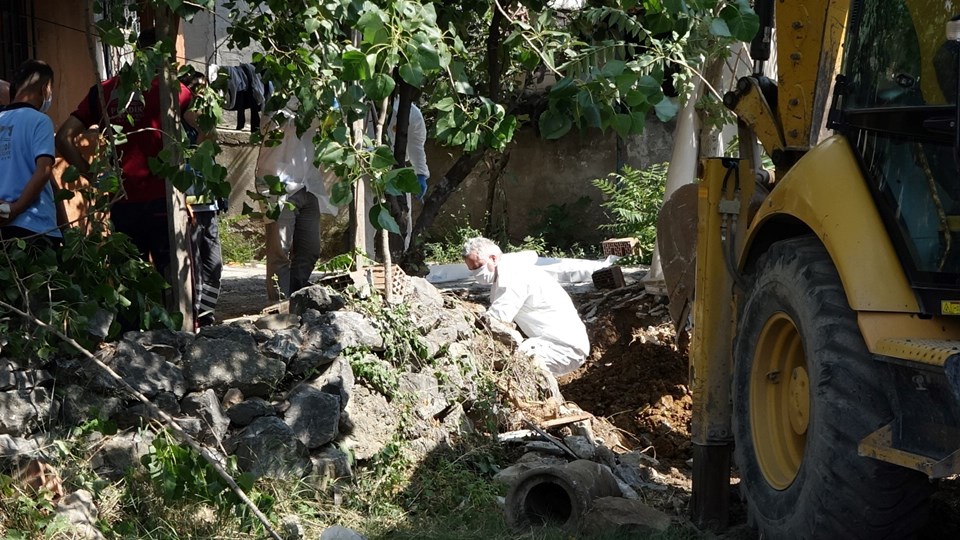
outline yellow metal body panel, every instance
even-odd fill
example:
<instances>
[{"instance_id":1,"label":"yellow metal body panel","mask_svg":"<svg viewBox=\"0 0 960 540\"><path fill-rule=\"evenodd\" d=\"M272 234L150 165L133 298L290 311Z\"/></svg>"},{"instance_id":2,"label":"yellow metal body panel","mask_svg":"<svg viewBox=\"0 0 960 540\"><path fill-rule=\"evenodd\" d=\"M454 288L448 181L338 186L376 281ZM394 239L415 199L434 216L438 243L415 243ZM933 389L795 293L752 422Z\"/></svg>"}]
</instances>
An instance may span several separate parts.
<instances>
[{"instance_id":1,"label":"yellow metal body panel","mask_svg":"<svg viewBox=\"0 0 960 540\"><path fill-rule=\"evenodd\" d=\"M850 305L855 311L918 312L919 306L870 194L849 144L842 137L836 136L828 139L809 152L784 176L763 203L748 232L748 246L752 244L765 226L779 216L791 216L806 224L823 242L838 270ZM749 249L744 251L741 264L747 259Z\"/></svg>"},{"instance_id":2,"label":"yellow metal body panel","mask_svg":"<svg viewBox=\"0 0 960 540\"><path fill-rule=\"evenodd\" d=\"M946 317L922 318L914 314L899 313L858 312L858 325L869 351L876 354L884 354L881 350L881 343L886 340L899 339L942 341L960 340L960 318Z\"/></svg>"},{"instance_id":3,"label":"yellow metal body panel","mask_svg":"<svg viewBox=\"0 0 960 540\"><path fill-rule=\"evenodd\" d=\"M778 110L786 145L795 148L806 148L816 139L839 56L840 45L843 39L849 1L830 0L821 2L776 2L776 17L778 61Z\"/></svg>"},{"instance_id":4,"label":"yellow metal body panel","mask_svg":"<svg viewBox=\"0 0 960 540\"><path fill-rule=\"evenodd\" d=\"M703 176L698 193L698 204L696 285L697 297L693 307L694 326L690 355L691 365L690 382L693 404L691 427L692 440L695 444L708 445L732 440L731 415L730 378L732 370L732 342L735 314L732 278L726 268L724 259L726 255L721 238L722 216L719 211L721 199L739 199L740 206L739 223L745 224L754 187L753 177L745 161L740 162L740 194L734 194L734 182L729 180L727 193L722 193L723 181L727 171L720 159L713 158L703 161Z\"/></svg>"},{"instance_id":5,"label":"yellow metal body panel","mask_svg":"<svg viewBox=\"0 0 960 540\"><path fill-rule=\"evenodd\" d=\"M768 103L754 78L744 78L742 84L750 85L745 92L739 93L737 104L733 109L739 120L746 123L754 132L768 155L774 155L774 151L784 149L784 138L775 114Z\"/></svg>"}]
</instances>

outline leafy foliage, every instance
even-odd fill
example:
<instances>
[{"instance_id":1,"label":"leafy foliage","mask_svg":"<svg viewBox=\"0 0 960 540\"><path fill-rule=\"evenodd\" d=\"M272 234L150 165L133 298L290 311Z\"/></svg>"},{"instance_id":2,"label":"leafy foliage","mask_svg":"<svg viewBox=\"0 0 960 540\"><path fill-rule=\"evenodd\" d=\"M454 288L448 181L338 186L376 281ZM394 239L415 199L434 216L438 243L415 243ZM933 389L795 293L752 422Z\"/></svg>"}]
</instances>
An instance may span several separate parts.
<instances>
[{"instance_id":1,"label":"leafy foliage","mask_svg":"<svg viewBox=\"0 0 960 540\"><path fill-rule=\"evenodd\" d=\"M170 314L162 307L162 293L168 286L160 275L148 264L140 260L138 252L126 236L118 233L108 234L102 224L93 223L89 233L73 227L64 232L63 247L58 250L40 243L12 240L0 242L0 279L7 284L3 294L3 301L58 330L90 349L99 341L116 338L122 331L134 328L179 328L183 317L178 313ZM48 330L27 322L10 310L0 307L0 348L7 356L48 360L59 351L71 354L76 352Z\"/></svg>"},{"instance_id":2,"label":"leafy foliage","mask_svg":"<svg viewBox=\"0 0 960 540\"><path fill-rule=\"evenodd\" d=\"M162 431L154 440L149 451L141 460L154 488L166 501L197 501L209 503L221 510L230 510L236 512L245 522L248 527L260 525L254 516L246 514L250 510L221 478L209 463L190 447L180 444L166 431ZM273 497L254 489L255 477L249 473L240 473L236 465L236 457L228 456L224 467L262 511L269 512L274 502Z\"/></svg>"},{"instance_id":3,"label":"leafy foliage","mask_svg":"<svg viewBox=\"0 0 960 540\"><path fill-rule=\"evenodd\" d=\"M617 236L637 237L640 241L641 261L649 264L656 241L656 221L663 199L668 163L662 163L643 169L634 169L627 167L620 173L612 173L606 178L596 179L592 182L603 194L606 200L600 204L606 210L611 222L601 226Z\"/></svg>"}]
</instances>

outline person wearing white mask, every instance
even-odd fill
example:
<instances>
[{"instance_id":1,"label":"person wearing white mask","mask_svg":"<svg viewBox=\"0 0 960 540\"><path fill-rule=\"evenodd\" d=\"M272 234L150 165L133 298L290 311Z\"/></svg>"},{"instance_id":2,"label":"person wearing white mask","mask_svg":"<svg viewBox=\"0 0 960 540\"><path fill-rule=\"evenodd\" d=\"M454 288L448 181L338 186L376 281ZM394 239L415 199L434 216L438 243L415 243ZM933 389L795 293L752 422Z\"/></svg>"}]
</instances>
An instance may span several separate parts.
<instances>
[{"instance_id":1,"label":"person wearing white mask","mask_svg":"<svg viewBox=\"0 0 960 540\"><path fill-rule=\"evenodd\" d=\"M506 324L515 323L526 337L519 344L519 351L534 358L542 368L554 377L570 373L581 366L589 353L590 347L586 329L577 312L570 297L556 280L524 257L504 257L499 247L488 238L476 237L466 241L462 252L463 260L477 282L491 286L490 305L484 315Z\"/></svg>"},{"instance_id":2,"label":"person wearing white mask","mask_svg":"<svg viewBox=\"0 0 960 540\"><path fill-rule=\"evenodd\" d=\"M11 84L12 102L0 111L0 239L21 238L59 244L63 236L58 228L58 211L55 202L51 174L55 155L53 122L45 113L52 102L53 69L43 61L29 60L20 66Z\"/></svg>"}]
</instances>

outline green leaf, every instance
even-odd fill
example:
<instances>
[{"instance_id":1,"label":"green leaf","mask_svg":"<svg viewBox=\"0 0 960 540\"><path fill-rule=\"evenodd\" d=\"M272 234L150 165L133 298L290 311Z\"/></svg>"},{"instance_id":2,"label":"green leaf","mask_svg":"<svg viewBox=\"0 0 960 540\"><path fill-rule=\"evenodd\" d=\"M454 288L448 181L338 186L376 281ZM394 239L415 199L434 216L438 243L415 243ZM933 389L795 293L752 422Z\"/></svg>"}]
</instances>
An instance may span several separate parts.
<instances>
[{"instance_id":1,"label":"green leaf","mask_svg":"<svg viewBox=\"0 0 960 540\"><path fill-rule=\"evenodd\" d=\"M399 70L401 78L415 88L420 88L423 82L424 76L423 71L419 65L409 63L400 66Z\"/></svg>"},{"instance_id":2,"label":"green leaf","mask_svg":"<svg viewBox=\"0 0 960 540\"><path fill-rule=\"evenodd\" d=\"M106 26L110 24L108 21L101 21L103 25L98 25L98 31L100 39L104 44L114 47L122 47L125 42L125 37L122 30L116 26Z\"/></svg>"},{"instance_id":3,"label":"green leaf","mask_svg":"<svg viewBox=\"0 0 960 540\"><path fill-rule=\"evenodd\" d=\"M613 128L620 136L625 138L630 134L632 123L631 115L619 113L614 115L611 120L611 124Z\"/></svg>"},{"instance_id":4,"label":"green leaf","mask_svg":"<svg viewBox=\"0 0 960 540\"><path fill-rule=\"evenodd\" d=\"M418 45L417 51L418 53L418 62L422 69L428 71L438 70L441 66L440 57L434 45L428 42L423 42Z\"/></svg>"},{"instance_id":5,"label":"green leaf","mask_svg":"<svg viewBox=\"0 0 960 540\"><path fill-rule=\"evenodd\" d=\"M337 206L344 206L353 201L353 186L348 180L341 180L333 185L331 191L331 202Z\"/></svg>"},{"instance_id":6,"label":"green leaf","mask_svg":"<svg viewBox=\"0 0 960 540\"><path fill-rule=\"evenodd\" d=\"M382 202L372 207L369 213L370 222L378 229L388 231L395 234L399 234L400 232L399 226L396 221L390 213L387 207Z\"/></svg>"},{"instance_id":7,"label":"green leaf","mask_svg":"<svg viewBox=\"0 0 960 540\"><path fill-rule=\"evenodd\" d=\"M639 106L648 103L646 95L642 92L638 90L631 90L627 92L624 98L624 102L631 108Z\"/></svg>"},{"instance_id":8,"label":"green leaf","mask_svg":"<svg viewBox=\"0 0 960 540\"><path fill-rule=\"evenodd\" d=\"M434 109L444 112L451 112L456 105L456 101L451 97L446 97L434 104Z\"/></svg>"},{"instance_id":9,"label":"green leaf","mask_svg":"<svg viewBox=\"0 0 960 540\"><path fill-rule=\"evenodd\" d=\"M304 21L304 29L306 32L311 34L315 32L321 27L321 23L318 19L314 18L309 18Z\"/></svg>"},{"instance_id":10,"label":"green leaf","mask_svg":"<svg viewBox=\"0 0 960 540\"><path fill-rule=\"evenodd\" d=\"M396 84L392 77L386 74L381 73L377 73L370 79L363 81L362 85L368 98L374 101L378 102L389 96L393 91Z\"/></svg>"},{"instance_id":11,"label":"green leaf","mask_svg":"<svg viewBox=\"0 0 960 540\"><path fill-rule=\"evenodd\" d=\"M567 115L548 109L541 114L539 120L539 128L542 136L547 139L559 139L572 129L572 121Z\"/></svg>"},{"instance_id":12,"label":"green leaf","mask_svg":"<svg viewBox=\"0 0 960 540\"><path fill-rule=\"evenodd\" d=\"M731 33L729 28L727 24L723 19L716 18L711 20L710 27L710 31L712 35L719 37L731 37Z\"/></svg>"},{"instance_id":13,"label":"green leaf","mask_svg":"<svg viewBox=\"0 0 960 540\"><path fill-rule=\"evenodd\" d=\"M316 160L322 163L334 164L339 162L344 157L345 150L341 144L331 140L323 140L316 148Z\"/></svg>"},{"instance_id":14,"label":"green leaf","mask_svg":"<svg viewBox=\"0 0 960 540\"><path fill-rule=\"evenodd\" d=\"M563 101L571 98L579 91L574 81L570 78L565 78L558 81L551 88L549 94L549 98L551 102L556 101Z\"/></svg>"},{"instance_id":15,"label":"green leaf","mask_svg":"<svg viewBox=\"0 0 960 540\"><path fill-rule=\"evenodd\" d=\"M654 106L657 117L664 122L671 120L676 116L679 108L676 102L668 98L664 98Z\"/></svg>"},{"instance_id":16,"label":"green leaf","mask_svg":"<svg viewBox=\"0 0 960 540\"><path fill-rule=\"evenodd\" d=\"M372 156L370 164L372 168L380 170L386 170L391 168L396 162L394 155L388 146L378 146Z\"/></svg>"},{"instance_id":17,"label":"green leaf","mask_svg":"<svg viewBox=\"0 0 960 540\"><path fill-rule=\"evenodd\" d=\"M686 14L688 11L686 4L683 0L663 0L663 5L666 11L673 14Z\"/></svg>"},{"instance_id":18,"label":"green leaf","mask_svg":"<svg viewBox=\"0 0 960 540\"><path fill-rule=\"evenodd\" d=\"M385 174L383 178L386 192L392 195L400 195L407 193L419 194L421 190L416 174L411 167L392 170Z\"/></svg>"},{"instance_id":19,"label":"green leaf","mask_svg":"<svg viewBox=\"0 0 960 540\"><path fill-rule=\"evenodd\" d=\"M362 52L358 50L348 50L343 52L342 56L343 72L342 76L346 81L363 80L370 78L370 67L366 55Z\"/></svg>"},{"instance_id":20,"label":"green leaf","mask_svg":"<svg viewBox=\"0 0 960 540\"><path fill-rule=\"evenodd\" d=\"M363 7L368 10L358 19L357 26L363 35L363 43L368 44L377 44L386 42L389 38L389 33L385 27L384 19L386 16L378 7L372 4L368 4Z\"/></svg>"},{"instance_id":21,"label":"green leaf","mask_svg":"<svg viewBox=\"0 0 960 540\"><path fill-rule=\"evenodd\" d=\"M649 75L644 75L637 81L637 90L641 92L647 98L646 101L654 104L657 100L651 98L661 93L661 85L660 81Z\"/></svg>"},{"instance_id":22,"label":"green leaf","mask_svg":"<svg viewBox=\"0 0 960 540\"><path fill-rule=\"evenodd\" d=\"M759 30L760 24L759 17L751 8L748 0L737 0L735 5L728 3L720 12L720 16L726 23L733 38L742 41L751 41L756 35Z\"/></svg>"},{"instance_id":23,"label":"green leaf","mask_svg":"<svg viewBox=\"0 0 960 540\"><path fill-rule=\"evenodd\" d=\"M613 78L617 77L623 73L626 65L625 61L619 60L609 60L603 67L599 73L604 77L609 78Z\"/></svg>"},{"instance_id":24,"label":"green leaf","mask_svg":"<svg viewBox=\"0 0 960 540\"><path fill-rule=\"evenodd\" d=\"M643 132L645 128L646 112L632 112L631 115L632 121L631 128L631 132L636 134Z\"/></svg>"}]
</instances>

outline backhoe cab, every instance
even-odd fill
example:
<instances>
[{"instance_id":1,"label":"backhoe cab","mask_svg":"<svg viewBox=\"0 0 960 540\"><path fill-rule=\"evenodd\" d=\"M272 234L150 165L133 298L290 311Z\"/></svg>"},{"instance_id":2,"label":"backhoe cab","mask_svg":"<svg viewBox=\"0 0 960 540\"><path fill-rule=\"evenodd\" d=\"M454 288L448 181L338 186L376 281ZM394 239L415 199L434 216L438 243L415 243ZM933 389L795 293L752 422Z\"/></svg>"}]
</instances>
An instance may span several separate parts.
<instances>
[{"instance_id":1,"label":"backhoe cab","mask_svg":"<svg viewBox=\"0 0 960 540\"><path fill-rule=\"evenodd\" d=\"M945 3L931 0L780 1L758 0L755 7L765 24L751 48L758 74L743 78L724 102L739 116L741 158L704 159L699 186L691 374L693 398L694 494L691 509L696 523L714 529L725 527L731 454L752 522L770 538L907 538L923 525L931 480L960 472L960 136L957 101L960 27ZM759 75L772 43L776 42L778 75L776 83ZM771 178L760 173L759 149L742 141L758 141L776 164Z\"/></svg>"}]
</instances>

